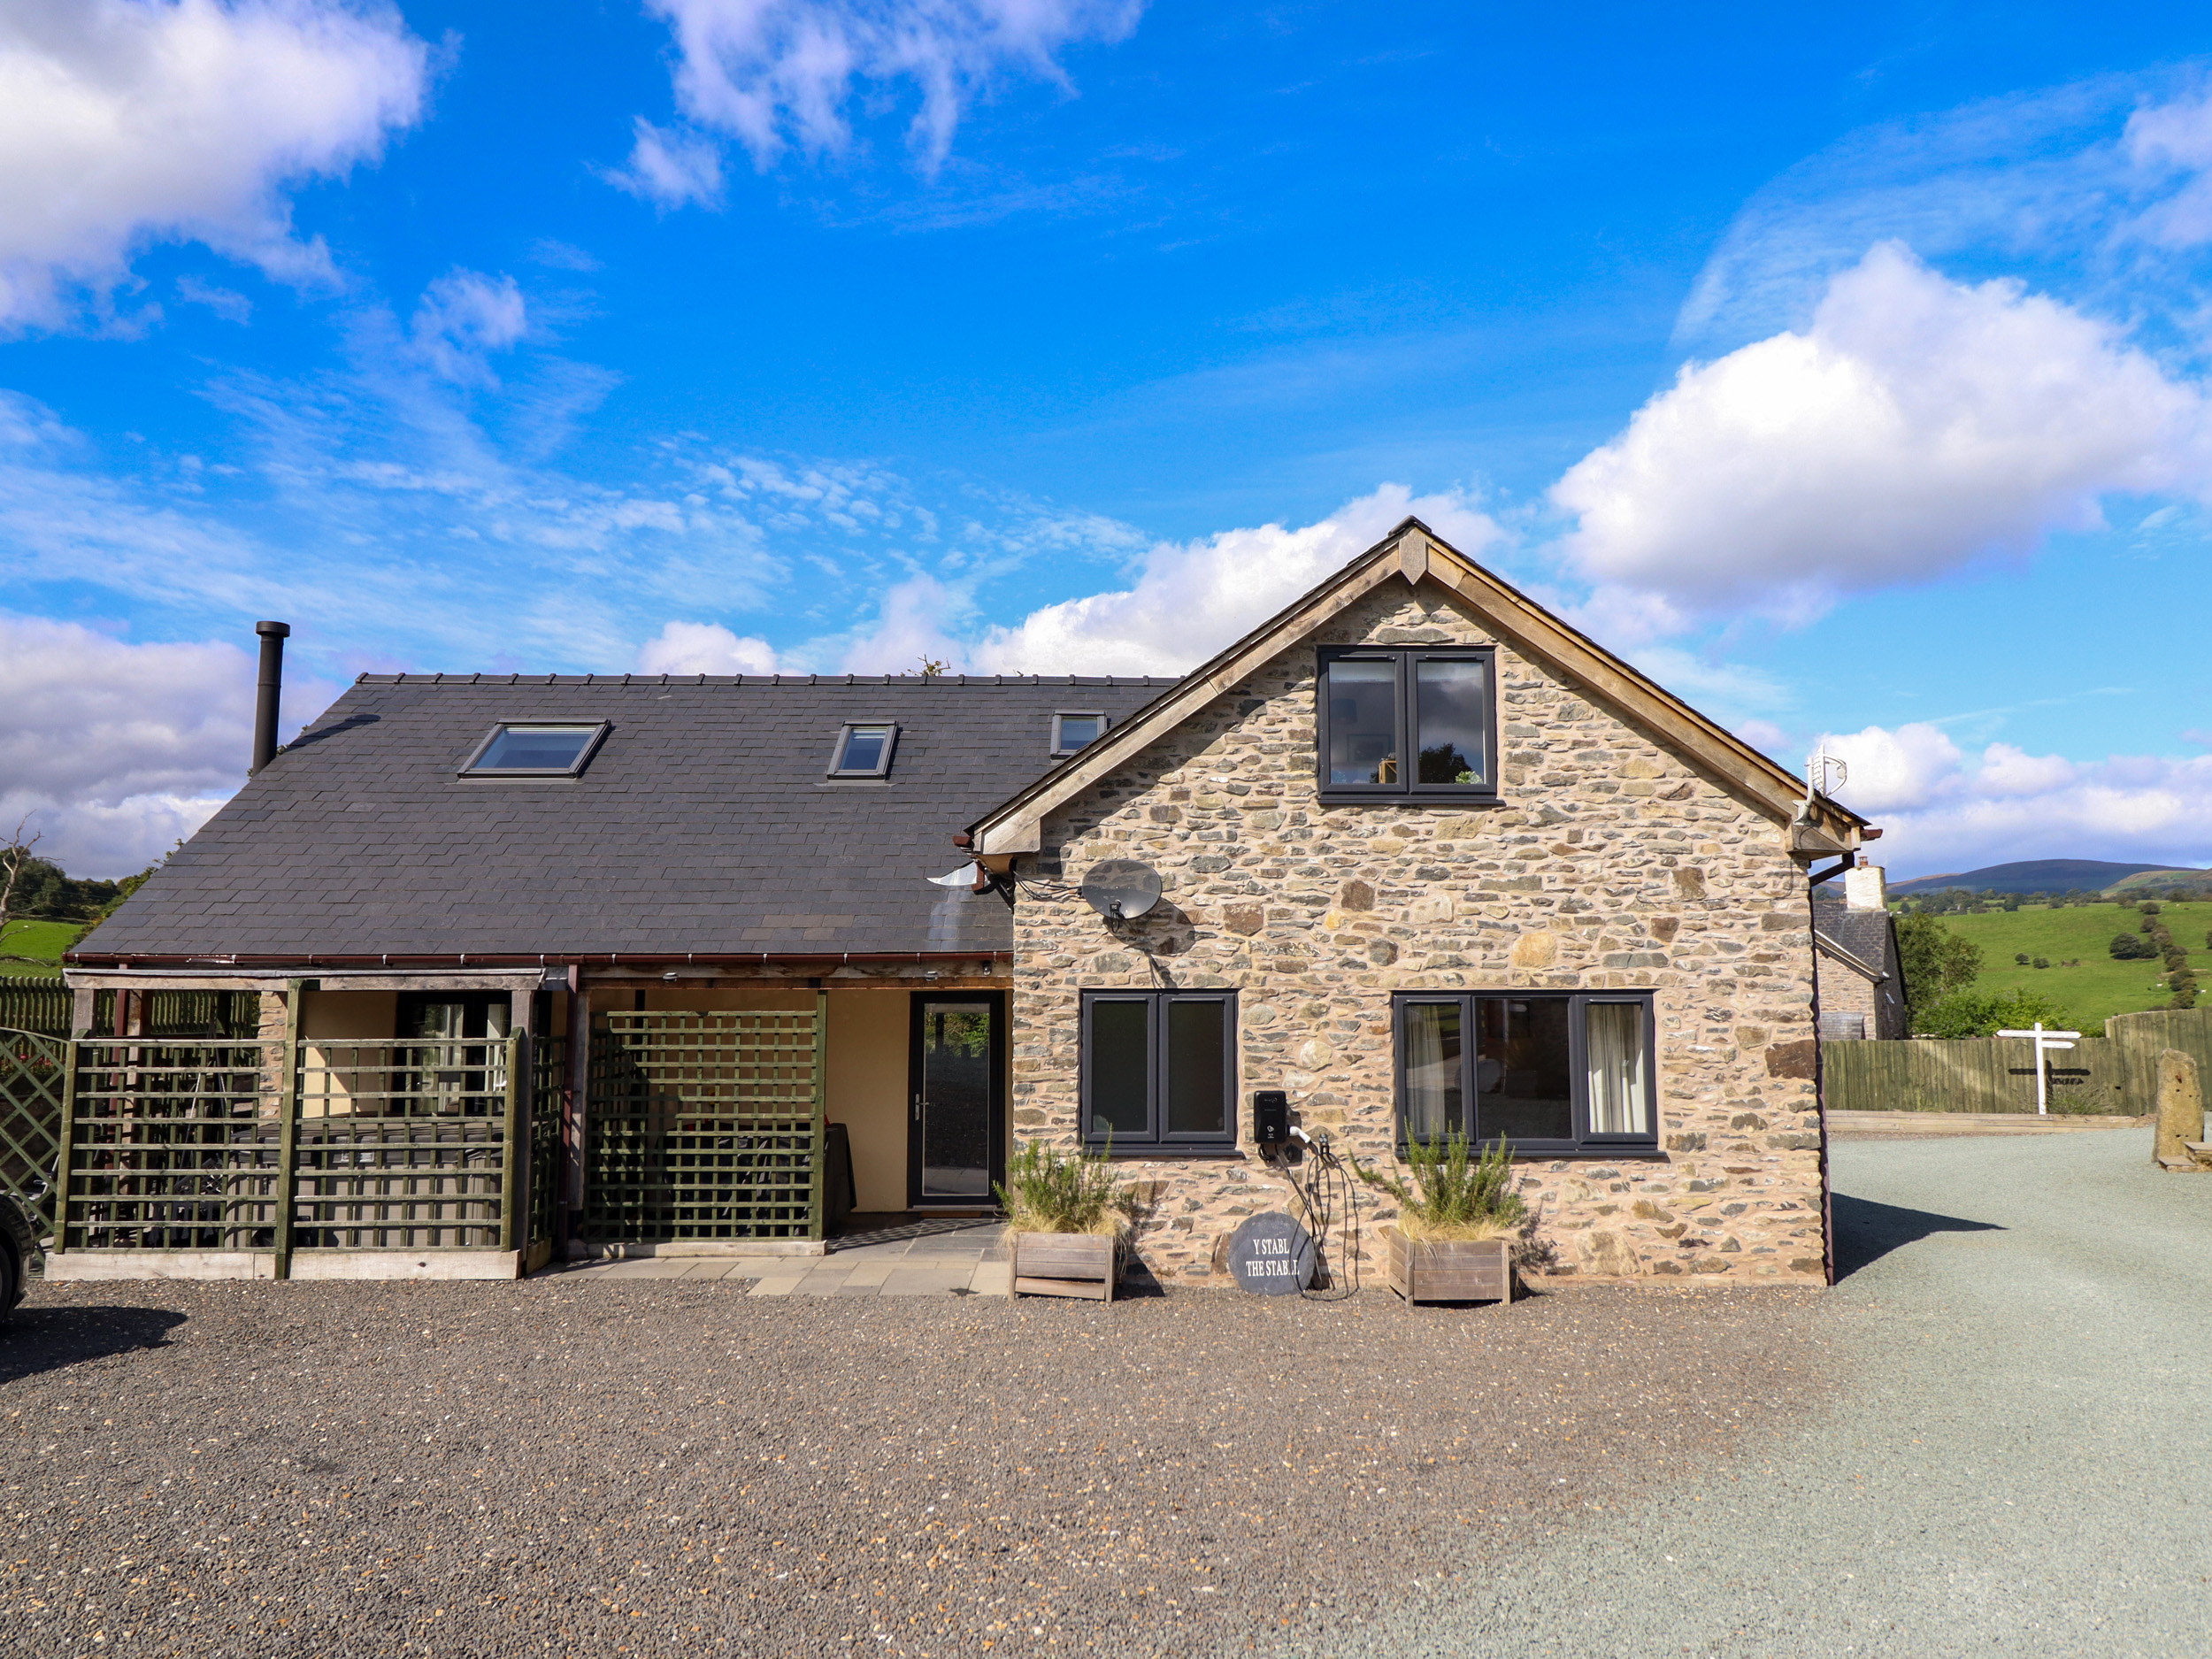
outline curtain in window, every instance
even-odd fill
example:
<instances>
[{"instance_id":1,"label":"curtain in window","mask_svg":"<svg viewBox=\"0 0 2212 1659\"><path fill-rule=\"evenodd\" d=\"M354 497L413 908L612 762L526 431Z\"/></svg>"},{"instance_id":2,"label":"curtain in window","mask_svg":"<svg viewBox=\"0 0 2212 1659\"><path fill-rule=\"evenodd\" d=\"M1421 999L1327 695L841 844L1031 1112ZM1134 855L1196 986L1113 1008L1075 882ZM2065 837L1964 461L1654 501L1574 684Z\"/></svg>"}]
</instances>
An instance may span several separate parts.
<instances>
[{"instance_id":1,"label":"curtain in window","mask_svg":"<svg viewBox=\"0 0 2212 1659\"><path fill-rule=\"evenodd\" d=\"M1405 1009L1406 1052L1404 1056L1407 1130L1409 1139L1426 1141L1448 1130L1465 1130L1462 1107L1462 1049L1461 1010L1456 1004L1413 1004Z\"/></svg>"},{"instance_id":2,"label":"curtain in window","mask_svg":"<svg viewBox=\"0 0 2212 1659\"><path fill-rule=\"evenodd\" d=\"M1649 1133L1644 1056L1643 1010L1640 1004L1591 1002L1586 1006L1586 1043L1591 1133L1597 1134L1642 1134Z\"/></svg>"}]
</instances>

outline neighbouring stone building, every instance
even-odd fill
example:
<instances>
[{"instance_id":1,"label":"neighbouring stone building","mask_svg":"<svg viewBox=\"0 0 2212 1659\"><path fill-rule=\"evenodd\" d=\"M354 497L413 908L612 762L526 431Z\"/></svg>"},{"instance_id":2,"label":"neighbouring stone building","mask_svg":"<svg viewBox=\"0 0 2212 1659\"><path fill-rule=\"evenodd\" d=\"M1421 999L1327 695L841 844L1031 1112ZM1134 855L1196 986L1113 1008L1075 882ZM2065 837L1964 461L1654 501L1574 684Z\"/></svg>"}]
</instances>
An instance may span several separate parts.
<instances>
[{"instance_id":1,"label":"neighbouring stone building","mask_svg":"<svg viewBox=\"0 0 2212 1659\"><path fill-rule=\"evenodd\" d=\"M1232 1141L1148 1145L1084 1123L1087 1094L1111 1090L1105 1009L1220 996L1239 1106L1260 1088L1285 1089L1301 1119L1371 1165L1390 1166L1415 1110L1440 1093L1415 1074L1463 1069L1442 1096L1482 1136L1494 1094L1535 1142L1575 1141L1521 1162L1549 1271L1585 1276L1820 1281L1826 1272L1824 1144L1814 1079L1816 982L1806 864L1816 854L1850 854L1863 826L1409 522L1382 546L973 829L984 862L1017 876L1077 882L1106 859L1136 859L1160 872L1163 902L1137 922L1115 925L1082 905L1021 901L1014 916L1014 1133L1111 1147L1153 1201L1139 1248L1164 1279L1201 1281L1220 1274L1219 1248L1244 1215L1294 1206L1289 1169L1251 1147L1242 1110ZM1496 746L1475 786L1345 796L1347 745L1321 722L1349 717L1341 664L1380 680L1396 658L1450 664L1459 650L1487 667ZM1624 1117L1602 1094L1596 1048L1632 1025L1646 1052L1612 1068L1648 1099ZM1516 1084L1514 1010L1521 1010L1532 1079ZM1144 1124L1129 1085L1106 1128ZM1399 749L1415 747L1410 706L1400 710ZM1174 1036L1156 1014L1155 1047Z\"/></svg>"},{"instance_id":2,"label":"neighbouring stone building","mask_svg":"<svg viewBox=\"0 0 2212 1659\"><path fill-rule=\"evenodd\" d=\"M1816 944L1820 965L1820 1036L1824 1040L1898 1040L1909 1035L1906 990L1893 917L1887 908L1885 872L1880 865L1864 864L1843 872L1843 895L1836 901L1823 888L1815 906Z\"/></svg>"}]
</instances>

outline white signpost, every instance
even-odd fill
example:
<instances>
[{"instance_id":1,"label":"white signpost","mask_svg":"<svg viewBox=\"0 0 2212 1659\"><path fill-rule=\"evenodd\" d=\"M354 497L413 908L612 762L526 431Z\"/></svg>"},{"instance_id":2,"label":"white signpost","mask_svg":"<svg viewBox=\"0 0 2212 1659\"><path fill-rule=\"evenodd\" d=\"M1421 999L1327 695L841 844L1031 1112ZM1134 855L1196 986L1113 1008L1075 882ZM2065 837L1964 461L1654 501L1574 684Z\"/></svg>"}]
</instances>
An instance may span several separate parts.
<instances>
[{"instance_id":1,"label":"white signpost","mask_svg":"<svg viewBox=\"0 0 2212 1659\"><path fill-rule=\"evenodd\" d=\"M2047 1074L2045 1059L2047 1053L2072 1049L2081 1033L2075 1031L2046 1030L2038 1020L2031 1030L2003 1030L1995 1034L2001 1038L2031 1040L2034 1046L2037 1108L2039 1115L2047 1115Z\"/></svg>"}]
</instances>

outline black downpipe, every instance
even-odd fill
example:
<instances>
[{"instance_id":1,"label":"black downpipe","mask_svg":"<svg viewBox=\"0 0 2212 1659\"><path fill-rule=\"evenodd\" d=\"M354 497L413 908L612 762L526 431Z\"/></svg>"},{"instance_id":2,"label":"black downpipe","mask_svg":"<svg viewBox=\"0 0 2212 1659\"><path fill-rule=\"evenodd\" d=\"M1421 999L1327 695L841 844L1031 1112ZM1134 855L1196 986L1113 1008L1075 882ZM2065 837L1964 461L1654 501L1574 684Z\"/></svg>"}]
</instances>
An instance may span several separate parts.
<instances>
[{"instance_id":1,"label":"black downpipe","mask_svg":"<svg viewBox=\"0 0 2212 1659\"><path fill-rule=\"evenodd\" d=\"M284 641L291 631L288 623L264 619L254 626L261 641L252 759L250 775L262 770L277 754Z\"/></svg>"}]
</instances>

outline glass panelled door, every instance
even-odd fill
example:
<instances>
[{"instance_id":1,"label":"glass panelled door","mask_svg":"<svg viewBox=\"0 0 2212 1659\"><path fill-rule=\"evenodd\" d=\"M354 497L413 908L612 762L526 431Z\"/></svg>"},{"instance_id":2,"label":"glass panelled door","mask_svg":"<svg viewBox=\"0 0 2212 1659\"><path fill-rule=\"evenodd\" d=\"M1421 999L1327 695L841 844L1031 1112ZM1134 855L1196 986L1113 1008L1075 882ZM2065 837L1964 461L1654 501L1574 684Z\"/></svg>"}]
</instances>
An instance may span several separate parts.
<instances>
[{"instance_id":1,"label":"glass panelled door","mask_svg":"<svg viewBox=\"0 0 2212 1659\"><path fill-rule=\"evenodd\" d=\"M1002 1174L1003 1105L1003 997L989 994L915 996L909 1128L909 1203L915 1209L985 1207L996 1202L992 1183Z\"/></svg>"}]
</instances>

